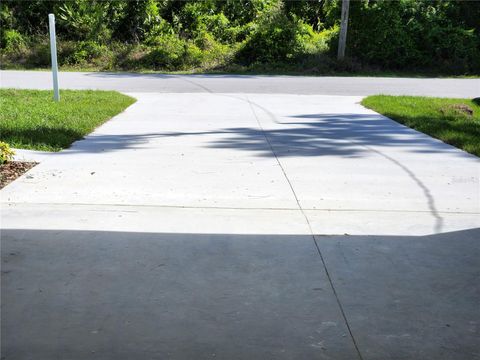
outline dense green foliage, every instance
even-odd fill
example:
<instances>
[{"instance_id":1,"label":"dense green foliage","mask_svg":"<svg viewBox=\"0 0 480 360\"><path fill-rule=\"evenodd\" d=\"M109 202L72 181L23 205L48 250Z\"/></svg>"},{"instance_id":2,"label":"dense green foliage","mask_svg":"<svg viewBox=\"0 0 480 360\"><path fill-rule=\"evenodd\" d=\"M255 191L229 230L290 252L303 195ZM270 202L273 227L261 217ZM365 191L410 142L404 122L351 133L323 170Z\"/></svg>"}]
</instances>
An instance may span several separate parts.
<instances>
[{"instance_id":1,"label":"dense green foliage","mask_svg":"<svg viewBox=\"0 0 480 360\"><path fill-rule=\"evenodd\" d=\"M352 8L352 18L356 20L351 22L350 33L350 42L351 52L361 59L370 63L390 68L406 68L413 64L421 68L437 68L443 70L455 72L471 71L480 69L480 7L478 2L428 1L392 1L386 2L378 1L367 6L366 3L356 3ZM471 12L476 13L477 18L471 18Z\"/></svg>"},{"instance_id":2,"label":"dense green foliage","mask_svg":"<svg viewBox=\"0 0 480 360\"><path fill-rule=\"evenodd\" d=\"M55 0L3 0L0 5L2 66L45 67L49 65L48 32L48 13L56 13L60 66L92 67L99 69L143 69L176 71L183 70L235 69L261 67L265 69L288 68L314 72L369 70L429 71L456 74L480 74L480 3L457 0L360 0L351 2L349 29L347 41L347 60L341 63L335 61L341 0L295 1L269 0L205 0L201 1L153 0Z\"/></svg>"},{"instance_id":3,"label":"dense green foliage","mask_svg":"<svg viewBox=\"0 0 480 360\"><path fill-rule=\"evenodd\" d=\"M365 98L362 102L363 105L405 125L436 138L475 155L480 156L480 99L457 99L422 97L406 96L393 96L378 95Z\"/></svg>"},{"instance_id":4,"label":"dense green foliage","mask_svg":"<svg viewBox=\"0 0 480 360\"><path fill-rule=\"evenodd\" d=\"M135 99L113 91L67 90L61 91L61 102L53 102L52 92L41 90L24 90L0 89L0 140L8 143L15 148L54 151L58 151L69 146L74 141L80 139L101 124L117 114L133 103Z\"/></svg>"}]
</instances>

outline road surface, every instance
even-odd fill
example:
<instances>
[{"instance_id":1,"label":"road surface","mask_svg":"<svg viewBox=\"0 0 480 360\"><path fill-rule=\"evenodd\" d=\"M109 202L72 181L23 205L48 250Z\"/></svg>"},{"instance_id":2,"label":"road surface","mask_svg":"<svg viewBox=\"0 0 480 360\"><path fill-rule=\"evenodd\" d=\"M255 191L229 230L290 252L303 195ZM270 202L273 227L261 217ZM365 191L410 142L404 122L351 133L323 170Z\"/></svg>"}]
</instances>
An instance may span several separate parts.
<instances>
[{"instance_id":1,"label":"road surface","mask_svg":"<svg viewBox=\"0 0 480 360\"><path fill-rule=\"evenodd\" d=\"M362 96L378 94L399 95L415 95L448 97L471 98L480 97L480 79L396 78L368 77L321 77L287 76L229 75L178 75L90 72L62 72L59 76L60 89L91 89L114 90L125 92L195 93L202 92L225 93L245 93L327 95L358 95ZM1 87L52 89L51 73L46 71L0 71L0 78Z\"/></svg>"}]
</instances>

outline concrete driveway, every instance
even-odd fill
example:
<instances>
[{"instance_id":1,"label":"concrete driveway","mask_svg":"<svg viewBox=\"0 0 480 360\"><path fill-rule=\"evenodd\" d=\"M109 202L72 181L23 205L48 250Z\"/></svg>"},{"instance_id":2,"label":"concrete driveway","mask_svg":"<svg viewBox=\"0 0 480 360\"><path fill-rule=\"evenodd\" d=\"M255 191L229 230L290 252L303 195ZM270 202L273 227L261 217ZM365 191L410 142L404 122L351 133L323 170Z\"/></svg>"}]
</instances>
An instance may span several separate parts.
<instances>
[{"instance_id":1,"label":"concrete driveway","mask_svg":"<svg viewBox=\"0 0 480 360\"><path fill-rule=\"evenodd\" d=\"M69 149L52 156L0 192L2 204L2 356L6 359L129 359L134 358L151 359L479 359L480 289L478 283L480 247L479 210L479 159L398 124L358 105L362 97L281 94L205 93L130 93L139 101Z\"/></svg>"},{"instance_id":2,"label":"concrete driveway","mask_svg":"<svg viewBox=\"0 0 480 360\"><path fill-rule=\"evenodd\" d=\"M242 94L168 94L134 93L137 103L69 149L54 155L2 191L2 201L9 204L11 213L18 208L67 207L84 211L85 207L119 207L123 209L141 207L145 210L156 212L180 211L198 219L205 213L200 230L195 224L191 232L222 233L231 231L229 222L233 214L237 221L250 225L242 231L248 233L281 233L302 234L312 232L317 234L394 235L421 235L466 229L478 226L480 159L401 125L360 106L360 97ZM183 216L166 224L146 220L149 231L185 231L189 226ZM44 227L57 228L68 223L56 217L45 222ZM226 213L226 222L212 220L212 213ZM134 221L121 226L122 230L137 230ZM277 220L265 224L264 218ZM83 222L80 230L89 226ZM36 214L33 219L43 221ZM22 227L28 226L22 218Z\"/></svg>"}]
</instances>

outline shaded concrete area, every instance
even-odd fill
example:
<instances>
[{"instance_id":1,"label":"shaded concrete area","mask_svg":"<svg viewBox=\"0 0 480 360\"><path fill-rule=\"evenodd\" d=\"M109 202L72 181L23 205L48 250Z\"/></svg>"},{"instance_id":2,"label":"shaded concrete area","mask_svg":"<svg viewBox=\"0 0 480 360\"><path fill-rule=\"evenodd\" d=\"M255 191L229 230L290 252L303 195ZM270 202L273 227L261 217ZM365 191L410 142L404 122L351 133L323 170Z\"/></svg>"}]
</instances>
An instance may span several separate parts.
<instances>
[{"instance_id":1,"label":"shaded concrete area","mask_svg":"<svg viewBox=\"0 0 480 360\"><path fill-rule=\"evenodd\" d=\"M311 236L255 236L59 231L3 230L2 235L2 353L5 359L140 359L310 359L315 358L356 359L357 355L317 253Z\"/></svg>"},{"instance_id":2,"label":"shaded concrete area","mask_svg":"<svg viewBox=\"0 0 480 360\"><path fill-rule=\"evenodd\" d=\"M102 72L61 72L59 76L60 89L91 89L114 90L126 92L187 93L205 92L220 93L252 93L322 95L371 95L378 94L401 95L413 95L474 98L480 95L480 79L438 78L411 78L377 77L282 76L242 75L227 74L219 75L178 75ZM52 89L51 73L47 71L5 71L0 71L0 87L47 89Z\"/></svg>"},{"instance_id":3,"label":"shaded concrete area","mask_svg":"<svg viewBox=\"0 0 480 360\"><path fill-rule=\"evenodd\" d=\"M471 230L420 237L343 236L316 236L330 274L356 340L364 359L480 359L480 266L480 228Z\"/></svg>"},{"instance_id":4,"label":"shaded concrete area","mask_svg":"<svg viewBox=\"0 0 480 360\"><path fill-rule=\"evenodd\" d=\"M2 231L2 355L4 359L156 359L160 358L179 359L359 359L353 339L363 359L423 359L468 360L480 358L480 309L480 285L477 280L480 273L480 229L421 237L401 236L316 236L316 244L312 236L155 233L7 229ZM316 245L320 250L338 298L333 291Z\"/></svg>"}]
</instances>

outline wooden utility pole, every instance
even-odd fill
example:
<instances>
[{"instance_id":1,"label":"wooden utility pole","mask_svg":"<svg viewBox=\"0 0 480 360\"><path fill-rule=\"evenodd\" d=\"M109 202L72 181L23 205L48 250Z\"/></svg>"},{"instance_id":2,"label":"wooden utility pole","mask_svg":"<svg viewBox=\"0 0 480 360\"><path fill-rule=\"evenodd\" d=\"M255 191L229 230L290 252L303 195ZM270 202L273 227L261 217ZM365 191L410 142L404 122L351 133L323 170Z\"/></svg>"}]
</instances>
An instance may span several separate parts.
<instances>
[{"instance_id":1,"label":"wooden utility pole","mask_svg":"<svg viewBox=\"0 0 480 360\"><path fill-rule=\"evenodd\" d=\"M338 60L343 60L345 56L345 52L347 35L348 22L349 12L349 8L350 0L342 0L341 22L340 25L339 43L338 48L338 57L337 55Z\"/></svg>"}]
</instances>

